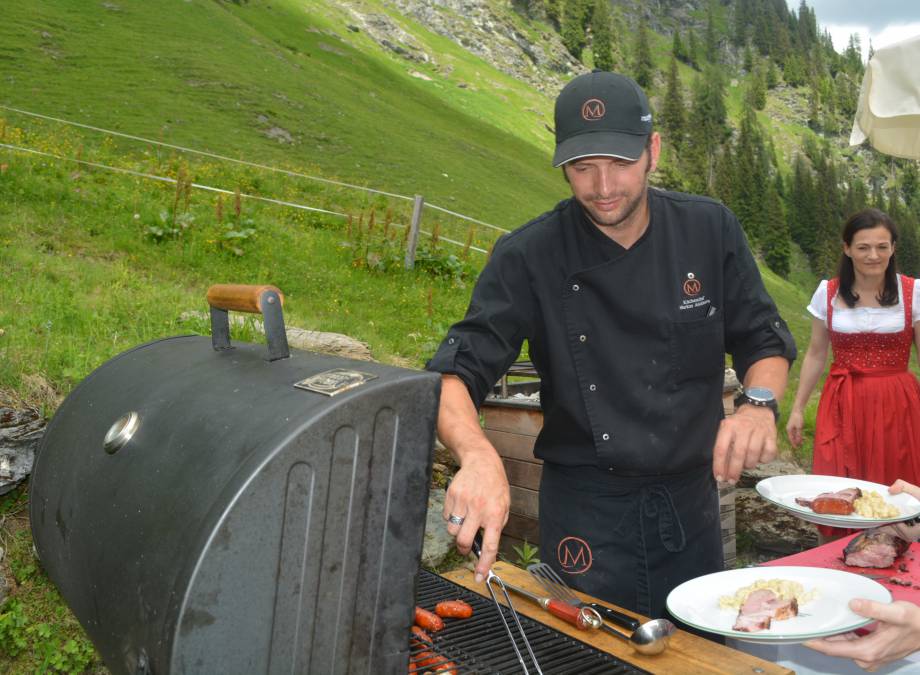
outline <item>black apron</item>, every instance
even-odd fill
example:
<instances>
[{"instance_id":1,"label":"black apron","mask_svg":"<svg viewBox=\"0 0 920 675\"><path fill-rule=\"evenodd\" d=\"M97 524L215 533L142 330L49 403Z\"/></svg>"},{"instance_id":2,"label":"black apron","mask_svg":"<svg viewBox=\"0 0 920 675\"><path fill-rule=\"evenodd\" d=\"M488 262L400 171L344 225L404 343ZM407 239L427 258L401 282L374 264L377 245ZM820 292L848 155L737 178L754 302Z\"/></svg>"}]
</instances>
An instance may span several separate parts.
<instances>
[{"instance_id":1,"label":"black apron","mask_svg":"<svg viewBox=\"0 0 920 675\"><path fill-rule=\"evenodd\" d=\"M709 465L691 473L672 476L622 477L585 467L569 467L544 462L540 490L540 557L542 562L549 563L571 587L630 610L655 618L666 616L666 598L672 589L688 579L723 570L723 561L718 490Z\"/></svg>"}]
</instances>

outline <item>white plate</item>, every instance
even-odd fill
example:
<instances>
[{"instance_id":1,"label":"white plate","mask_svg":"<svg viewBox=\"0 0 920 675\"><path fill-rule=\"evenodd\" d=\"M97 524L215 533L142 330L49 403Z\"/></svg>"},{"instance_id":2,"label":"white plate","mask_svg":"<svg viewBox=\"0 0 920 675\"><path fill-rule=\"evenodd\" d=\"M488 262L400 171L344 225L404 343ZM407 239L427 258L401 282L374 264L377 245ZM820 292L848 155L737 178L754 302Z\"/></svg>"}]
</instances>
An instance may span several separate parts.
<instances>
[{"instance_id":1,"label":"white plate","mask_svg":"<svg viewBox=\"0 0 920 675\"><path fill-rule=\"evenodd\" d=\"M756 490L762 497L802 519L817 524L844 528L863 529L906 520L920 515L920 501L906 493L891 495L888 491L888 486L866 481L843 477L815 475L781 475L759 481L756 486ZM883 497L885 501L897 507L901 512L899 516L885 519L877 519L867 518L854 513L848 516L824 514L817 514L810 509L796 503L796 497L811 499L824 492L835 492L850 487L857 487L864 491L873 490Z\"/></svg>"},{"instance_id":2,"label":"white plate","mask_svg":"<svg viewBox=\"0 0 920 675\"><path fill-rule=\"evenodd\" d=\"M670 593L667 599L667 607L671 614L685 623L699 629L749 642L777 644L791 644L854 630L873 622L852 612L848 607L848 600L857 597L866 598L884 603L891 603L892 596L886 588L877 582L857 574L820 568L789 566L769 566L728 570L696 578L681 584ZM817 597L799 606L799 616L790 619L772 622L770 629L754 633L735 631L732 627L738 615L738 609L720 609L719 597L732 594L756 581L772 579L801 582L806 592L817 591Z\"/></svg>"}]
</instances>

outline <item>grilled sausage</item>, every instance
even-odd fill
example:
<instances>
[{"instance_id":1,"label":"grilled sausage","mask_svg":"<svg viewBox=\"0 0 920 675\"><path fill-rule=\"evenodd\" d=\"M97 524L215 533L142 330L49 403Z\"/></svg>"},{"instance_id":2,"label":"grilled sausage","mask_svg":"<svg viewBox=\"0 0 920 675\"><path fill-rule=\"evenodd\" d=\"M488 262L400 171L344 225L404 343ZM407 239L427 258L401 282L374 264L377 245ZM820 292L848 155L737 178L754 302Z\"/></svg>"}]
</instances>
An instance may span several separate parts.
<instances>
[{"instance_id":1,"label":"grilled sausage","mask_svg":"<svg viewBox=\"0 0 920 675\"><path fill-rule=\"evenodd\" d=\"M411 665L416 668L421 669L436 663L440 663L444 660L442 656L434 652L425 650L427 651L420 652L412 661Z\"/></svg>"},{"instance_id":2,"label":"grilled sausage","mask_svg":"<svg viewBox=\"0 0 920 675\"><path fill-rule=\"evenodd\" d=\"M453 600L440 602L436 605L435 612L439 617L448 618L469 618L473 613L472 607L467 603L461 600Z\"/></svg>"},{"instance_id":3,"label":"grilled sausage","mask_svg":"<svg viewBox=\"0 0 920 675\"><path fill-rule=\"evenodd\" d=\"M411 628L412 637L416 638L418 641L430 644L432 643L432 639L422 628L417 625L413 625Z\"/></svg>"},{"instance_id":4,"label":"grilled sausage","mask_svg":"<svg viewBox=\"0 0 920 675\"><path fill-rule=\"evenodd\" d=\"M427 631L435 632L444 628L444 621L436 614L417 606L415 608L415 623L423 629Z\"/></svg>"},{"instance_id":5,"label":"grilled sausage","mask_svg":"<svg viewBox=\"0 0 920 675\"><path fill-rule=\"evenodd\" d=\"M446 663L439 665L434 668L435 672L446 672L450 675L457 675L459 671L456 665L452 662L448 661Z\"/></svg>"}]
</instances>

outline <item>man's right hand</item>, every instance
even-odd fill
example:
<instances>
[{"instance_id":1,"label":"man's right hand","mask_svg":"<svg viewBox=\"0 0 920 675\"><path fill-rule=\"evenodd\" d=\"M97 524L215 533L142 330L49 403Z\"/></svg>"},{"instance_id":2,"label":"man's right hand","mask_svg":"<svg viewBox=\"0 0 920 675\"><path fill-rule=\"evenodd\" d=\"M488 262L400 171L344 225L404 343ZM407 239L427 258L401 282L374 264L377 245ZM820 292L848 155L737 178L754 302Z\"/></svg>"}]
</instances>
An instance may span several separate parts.
<instances>
[{"instance_id":1,"label":"man's right hand","mask_svg":"<svg viewBox=\"0 0 920 675\"><path fill-rule=\"evenodd\" d=\"M480 528L484 529L481 556L476 565L476 581L481 582L497 558L500 535L508 518L510 503L510 490L502 462L494 448L490 446L472 454L466 454L460 469L453 478L448 488L443 515L446 522L451 514L465 518L461 526L448 522L447 532L456 537L457 549L464 554L468 554L475 536Z\"/></svg>"},{"instance_id":2,"label":"man's right hand","mask_svg":"<svg viewBox=\"0 0 920 675\"><path fill-rule=\"evenodd\" d=\"M455 537L459 551L468 555L475 536L480 528L484 530L481 556L476 566L476 579L481 582L496 559L501 532L507 520L510 506L510 489L500 456L479 425L479 417L465 384L455 375L446 374L442 378L442 385L438 421L438 434L442 442L452 453L460 466L447 491L443 516L447 524L448 533ZM462 525L450 523L451 515L463 519Z\"/></svg>"}]
</instances>

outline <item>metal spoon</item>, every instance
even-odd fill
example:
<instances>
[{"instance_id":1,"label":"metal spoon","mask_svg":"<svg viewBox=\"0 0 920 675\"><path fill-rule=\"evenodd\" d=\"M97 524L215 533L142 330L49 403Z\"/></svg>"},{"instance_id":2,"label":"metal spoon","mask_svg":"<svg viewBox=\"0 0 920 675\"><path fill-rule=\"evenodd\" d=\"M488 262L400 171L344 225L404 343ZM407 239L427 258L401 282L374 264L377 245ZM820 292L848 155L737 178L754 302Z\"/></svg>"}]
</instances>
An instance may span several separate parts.
<instances>
[{"instance_id":1,"label":"metal spoon","mask_svg":"<svg viewBox=\"0 0 920 675\"><path fill-rule=\"evenodd\" d=\"M676 629L675 625L667 619L655 619L642 624L628 637L605 623L601 624L602 629L628 642L637 652L648 655L653 655L661 653L667 648L670 637Z\"/></svg>"}]
</instances>

